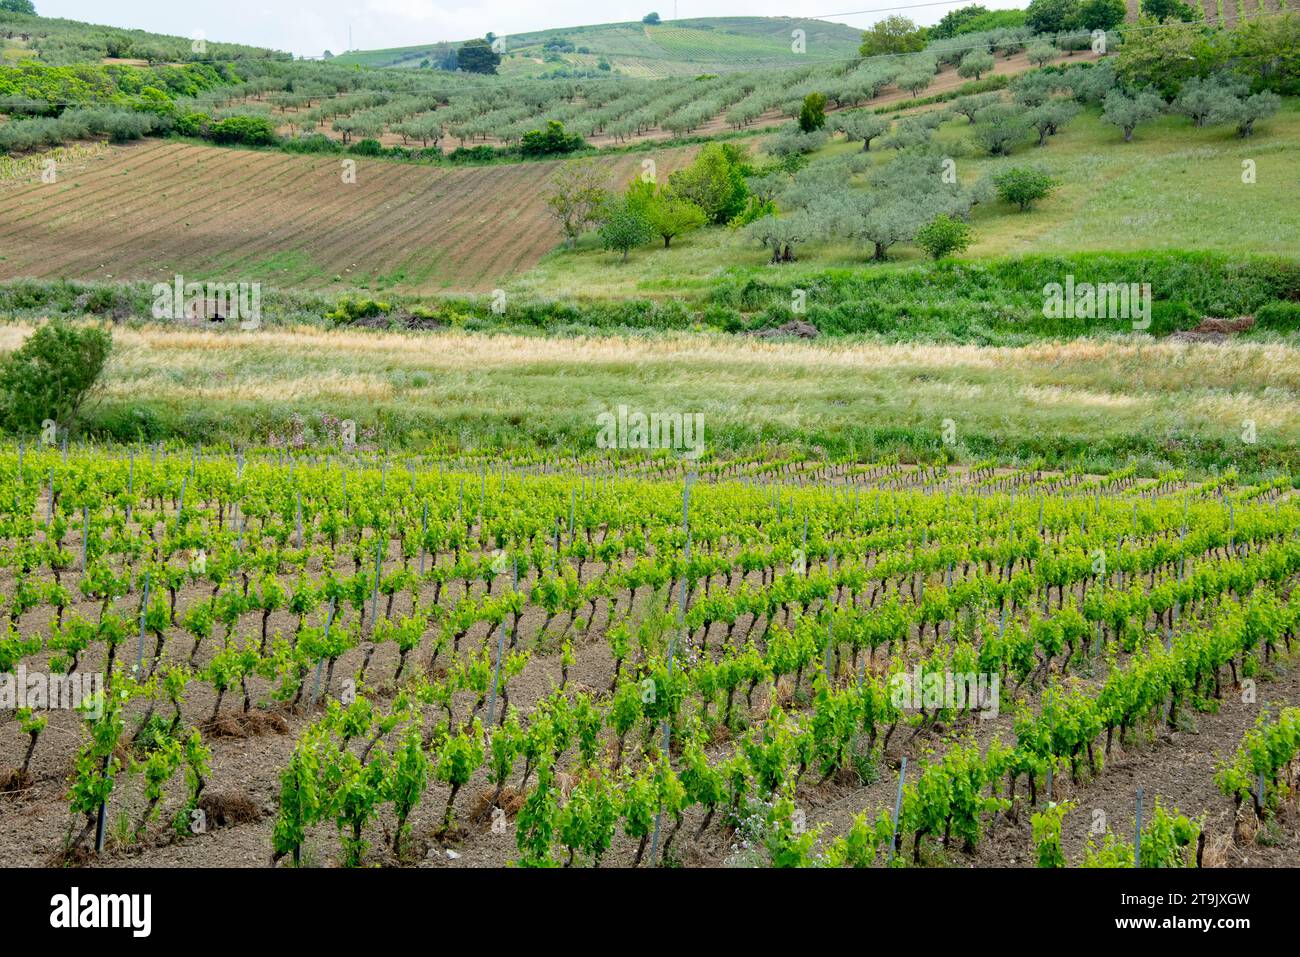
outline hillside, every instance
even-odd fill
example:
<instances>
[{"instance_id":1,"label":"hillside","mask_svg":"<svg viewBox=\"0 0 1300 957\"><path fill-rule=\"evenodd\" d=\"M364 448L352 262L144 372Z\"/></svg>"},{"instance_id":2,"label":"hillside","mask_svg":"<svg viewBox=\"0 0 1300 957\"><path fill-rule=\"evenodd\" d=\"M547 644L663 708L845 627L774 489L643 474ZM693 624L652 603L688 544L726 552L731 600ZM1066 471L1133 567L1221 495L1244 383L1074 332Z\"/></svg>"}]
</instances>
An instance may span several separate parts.
<instances>
[{"instance_id":1,"label":"hillside","mask_svg":"<svg viewBox=\"0 0 1300 957\"><path fill-rule=\"evenodd\" d=\"M608 63L612 72L639 77L679 75L747 67L764 61L795 60L791 48L793 30L805 31L806 58L822 60L856 56L862 30L842 24L816 20L775 17L730 17L674 20L648 26L638 21L570 27L503 36L505 50L501 73L540 74L566 69L597 70L602 61ZM418 67L450 46L444 42L383 50L355 51L333 58L336 63L356 63L373 67Z\"/></svg>"},{"instance_id":2,"label":"hillside","mask_svg":"<svg viewBox=\"0 0 1300 957\"><path fill-rule=\"evenodd\" d=\"M205 39L198 47L195 39L65 19L29 15L0 10L0 66L32 58L52 65L108 61L155 63L258 58L291 59L290 54L261 47Z\"/></svg>"},{"instance_id":3,"label":"hillside","mask_svg":"<svg viewBox=\"0 0 1300 957\"><path fill-rule=\"evenodd\" d=\"M0 188L7 214L0 233L0 280L28 276L98 279L165 280L177 272L205 277L229 272L264 277L276 286L334 290L366 288L428 294L447 289L482 290L538 262L561 238L546 211L543 192L556 163L532 163L449 169L361 160L354 185L341 185L335 160L154 141L131 147L115 147L96 157L69 165L56 184L12 183ZM613 182L625 182L639 166L635 155L617 154L600 161ZM660 166L667 172L682 166L693 152L686 148L659 152ZM502 212L497 203L501 194L528 198Z\"/></svg>"}]
</instances>

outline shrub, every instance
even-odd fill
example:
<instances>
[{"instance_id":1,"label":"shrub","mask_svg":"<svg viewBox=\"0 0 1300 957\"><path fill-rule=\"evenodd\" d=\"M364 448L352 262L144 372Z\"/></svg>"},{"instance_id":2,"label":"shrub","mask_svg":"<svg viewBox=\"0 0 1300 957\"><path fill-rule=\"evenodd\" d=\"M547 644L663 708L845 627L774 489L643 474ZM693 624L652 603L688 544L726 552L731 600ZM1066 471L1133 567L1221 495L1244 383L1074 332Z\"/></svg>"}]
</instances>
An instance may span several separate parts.
<instances>
[{"instance_id":1,"label":"shrub","mask_svg":"<svg viewBox=\"0 0 1300 957\"><path fill-rule=\"evenodd\" d=\"M224 144L263 145L271 145L279 142L280 138L270 120L266 117L254 116L235 116L224 119L212 124L209 129L209 135L215 142Z\"/></svg>"},{"instance_id":2,"label":"shrub","mask_svg":"<svg viewBox=\"0 0 1300 957\"><path fill-rule=\"evenodd\" d=\"M822 129L826 121L826 114L825 109L827 101L825 94L818 92L811 92L805 96L798 118L799 128L805 133L810 133Z\"/></svg>"},{"instance_id":3,"label":"shrub","mask_svg":"<svg viewBox=\"0 0 1300 957\"><path fill-rule=\"evenodd\" d=\"M964 221L942 214L918 230L915 242L935 260L963 251L970 245L972 238L970 227Z\"/></svg>"},{"instance_id":4,"label":"shrub","mask_svg":"<svg viewBox=\"0 0 1300 957\"><path fill-rule=\"evenodd\" d=\"M585 148L587 144L581 135L567 133L562 123L556 120L548 120L545 130L534 130L526 132L521 139L520 152L527 157L561 155Z\"/></svg>"},{"instance_id":5,"label":"shrub","mask_svg":"<svg viewBox=\"0 0 1300 957\"><path fill-rule=\"evenodd\" d=\"M1005 201L1017 204L1021 212L1027 211L1035 201L1047 197L1058 184L1048 173L1036 167L1010 167L1000 171L993 176L992 180L999 194Z\"/></svg>"},{"instance_id":6,"label":"shrub","mask_svg":"<svg viewBox=\"0 0 1300 957\"><path fill-rule=\"evenodd\" d=\"M365 319L389 314L392 310L391 303L369 299L354 300L349 298L340 301L334 310L326 314L325 318L340 324L349 324L361 319Z\"/></svg>"},{"instance_id":7,"label":"shrub","mask_svg":"<svg viewBox=\"0 0 1300 957\"><path fill-rule=\"evenodd\" d=\"M1283 301L1272 301L1259 308L1255 313L1256 325L1260 328L1287 333L1300 332L1300 303Z\"/></svg>"},{"instance_id":8,"label":"shrub","mask_svg":"<svg viewBox=\"0 0 1300 957\"><path fill-rule=\"evenodd\" d=\"M77 326L57 319L40 326L22 346L5 359L0 369L0 409L5 427L15 432L28 433L40 430L47 419L66 429L70 429L101 373L112 347L111 333L96 325Z\"/></svg>"},{"instance_id":9,"label":"shrub","mask_svg":"<svg viewBox=\"0 0 1300 957\"><path fill-rule=\"evenodd\" d=\"M371 138L365 138L354 143L348 148L348 152L359 155L373 157L385 155L387 151L378 140Z\"/></svg>"},{"instance_id":10,"label":"shrub","mask_svg":"<svg viewBox=\"0 0 1300 957\"><path fill-rule=\"evenodd\" d=\"M305 154L336 153L342 150L341 145L336 141L321 133L314 133L309 135L285 140L282 147L288 152Z\"/></svg>"}]
</instances>

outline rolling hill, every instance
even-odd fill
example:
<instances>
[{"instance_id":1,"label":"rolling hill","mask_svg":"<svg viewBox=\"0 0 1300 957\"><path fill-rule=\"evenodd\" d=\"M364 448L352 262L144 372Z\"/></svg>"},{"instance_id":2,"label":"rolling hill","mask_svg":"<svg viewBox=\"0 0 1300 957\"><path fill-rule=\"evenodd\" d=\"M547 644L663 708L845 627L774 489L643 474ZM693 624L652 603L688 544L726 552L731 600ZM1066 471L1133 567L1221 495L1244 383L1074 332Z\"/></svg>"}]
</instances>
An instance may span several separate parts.
<instances>
[{"instance_id":1,"label":"rolling hill","mask_svg":"<svg viewBox=\"0 0 1300 957\"><path fill-rule=\"evenodd\" d=\"M793 59L793 30L804 30L807 59L835 59L855 56L861 41L861 29L827 21L778 17L729 17L675 20L650 25L637 21L550 29L501 37L505 50L500 72L536 75L561 70L592 70L607 62L612 72L641 77L690 74L741 68L764 62ZM334 58L335 63L355 63L373 67L417 67L448 49L446 42L370 51L353 51Z\"/></svg>"}]
</instances>

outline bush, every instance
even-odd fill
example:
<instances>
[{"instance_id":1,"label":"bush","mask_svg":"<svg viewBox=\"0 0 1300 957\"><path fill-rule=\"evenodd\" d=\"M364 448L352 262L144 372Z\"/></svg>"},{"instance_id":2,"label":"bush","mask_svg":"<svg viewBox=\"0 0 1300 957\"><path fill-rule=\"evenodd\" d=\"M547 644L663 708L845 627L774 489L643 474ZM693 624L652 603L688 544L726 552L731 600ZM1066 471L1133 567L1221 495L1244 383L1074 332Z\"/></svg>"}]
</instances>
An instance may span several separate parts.
<instances>
[{"instance_id":1,"label":"bush","mask_svg":"<svg viewBox=\"0 0 1300 957\"><path fill-rule=\"evenodd\" d=\"M996 173L992 180L1000 196L1008 202L1017 204L1021 212L1027 211L1034 202L1049 195L1058 184L1048 173L1036 167L1010 167Z\"/></svg>"},{"instance_id":2,"label":"bush","mask_svg":"<svg viewBox=\"0 0 1300 957\"><path fill-rule=\"evenodd\" d=\"M335 153L340 152L342 148L338 142L321 133L314 133L306 136L285 140L282 145L284 150L291 153L308 154Z\"/></svg>"},{"instance_id":3,"label":"bush","mask_svg":"<svg viewBox=\"0 0 1300 957\"><path fill-rule=\"evenodd\" d=\"M326 314L325 318L339 324L350 324L358 320L386 315L392 311L392 304L385 302L368 299L354 300L349 298L340 301L334 310Z\"/></svg>"},{"instance_id":4,"label":"bush","mask_svg":"<svg viewBox=\"0 0 1300 957\"><path fill-rule=\"evenodd\" d=\"M239 144L255 146L276 144L280 142L280 138L272 122L267 117L253 116L232 116L212 124L209 129L209 136L215 142L223 144Z\"/></svg>"},{"instance_id":5,"label":"bush","mask_svg":"<svg viewBox=\"0 0 1300 957\"><path fill-rule=\"evenodd\" d=\"M548 120L546 130L534 130L526 132L521 139L520 150L523 156L532 157L567 154L584 148L588 145L581 135L567 133L562 123L556 120Z\"/></svg>"},{"instance_id":6,"label":"bush","mask_svg":"<svg viewBox=\"0 0 1300 957\"><path fill-rule=\"evenodd\" d=\"M365 138L354 143L348 148L348 152L359 155L373 157L381 156L385 155L387 151L378 140L370 138Z\"/></svg>"},{"instance_id":7,"label":"bush","mask_svg":"<svg viewBox=\"0 0 1300 957\"><path fill-rule=\"evenodd\" d=\"M1255 313L1256 324L1259 328L1286 333L1293 333L1300 332L1300 303L1283 301L1272 301L1259 308Z\"/></svg>"},{"instance_id":8,"label":"bush","mask_svg":"<svg viewBox=\"0 0 1300 957\"><path fill-rule=\"evenodd\" d=\"M804 98L798 119L799 128L805 133L810 133L822 129L826 121L826 114L825 110L827 101L825 94L818 92L811 92Z\"/></svg>"},{"instance_id":9,"label":"bush","mask_svg":"<svg viewBox=\"0 0 1300 957\"><path fill-rule=\"evenodd\" d=\"M972 238L970 227L963 221L944 215L940 215L919 230L916 237L916 244L926 251L936 261L954 253L962 252L970 245Z\"/></svg>"},{"instance_id":10,"label":"bush","mask_svg":"<svg viewBox=\"0 0 1300 957\"><path fill-rule=\"evenodd\" d=\"M41 430L46 420L51 420L64 430L71 429L83 404L99 377L112 347L112 336L107 330L94 325L78 326L57 319L40 326L22 346L5 359L0 369L0 415L6 428L16 433L31 433Z\"/></svg>"}]
</instances>

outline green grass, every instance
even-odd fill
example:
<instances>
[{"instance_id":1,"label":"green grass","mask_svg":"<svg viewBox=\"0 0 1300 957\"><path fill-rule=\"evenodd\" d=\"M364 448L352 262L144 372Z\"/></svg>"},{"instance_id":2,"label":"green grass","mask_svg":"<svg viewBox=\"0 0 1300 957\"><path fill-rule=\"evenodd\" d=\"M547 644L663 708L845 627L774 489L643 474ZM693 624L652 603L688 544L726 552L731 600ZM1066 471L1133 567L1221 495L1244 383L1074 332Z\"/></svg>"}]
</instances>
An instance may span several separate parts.
<instances>
[{"instance_id":1,"label":"green grass","mask_svg":"<svg viewBox=\"0 0 1300 957\"><path fill-rule=\"evenodd\" d=\"M117 330L103 395L90 411L87 426L103 437L258 443L329 416L352 419L388 444L418 446L435 435L481 446L594 448L595 414L621 404L648 411L703 412L709 445L719 452L752 452L762 444L816 455L854 450L873 456L897 453L911 460L998 458L1009 463L1043 457L1055 465L1081 464L1100 472L1134 460L1147 472L1181 466L1200 473L1235 465L1247 476L1300 469L1300 351L1280 343L1243 343L1211 348L1132 341L1042 343L1022 349L939 346L783 344L762 346L722 335L554 340L451 333L436 336L349 331L175 332L153 328ZM20 340L22 328L0 326L0 336L10 349ZM943 445L943 420L952 419L958 441ZM1243 421L1255 422L1256 443L1242 441Z\"/></svg>"},{"instance_id":2,"label":"green grass","mask_svg":"<svg viewBox=\"0 0 1300 957\"><path fill-rule=\"evenodd\" d=\"M1054 195L1025 214L1000 201L976 209L971 217L976 240L964 258L978 260L1010 254L1114 250L1184 249L1293 256L1300 250L1300 206L1295 192L1300 179L1300 100L1288 97L1280 114L1260 123L1254 137L1242 140L1229 125L1195 129L1185 117L1164 117L1138 128L1133 143L1124 144L1119 130L1101 121L1099 109L1085 111L1042 149L1027 142L1010 157L979 157L969 143L965 117L944 123L935 140L949 148L965 183L1003 167L1033 163L1044 165L1063 184ZM718 279L727 268L756 275L800 276L830 268L888 269L870 261L870 249L845 242L810 243L797 250L798 262L770 267L761 248L747 244L734 231L716 227L679 238L668 251L650 245L633 252L626 266L588 236L575 250L559 249L511 284L520 293L591 298L695 293ZM914 247L899 245L889 251L893 263L919 263L925 255ZM815 155L822 159L858 150L856 145L837 140ZM1258 178L1252 186L1241 183L1242 160L1254 159ZM891 158L889 150L872 150L876 163Z\"/></svg>"},{"instance_id":3,"label":"green grass","mask_svg":"<svg viewBox=\"0 0 1300 957\"><path fill-rule=\"evenodd\" d=\"M800 62L791 49L793 29L806 31L806 60L855 57L861 41L861 30L841 24L815 20L778 17L722 17L679 20L648 26L636 21L558 28L506 36L506 53L499 71L508 75L538 75L552 71L556 65L592 69L601 58L607 59L617 73L638 77L683 75L784 59ZM353 51L336 57L333 62L374 67L415 67L431 48L430 44L381 50ZM576 52L560 54L560 64L540 63L546 41L563 38L573 44Z\"/></svg>"}]
</instances>

